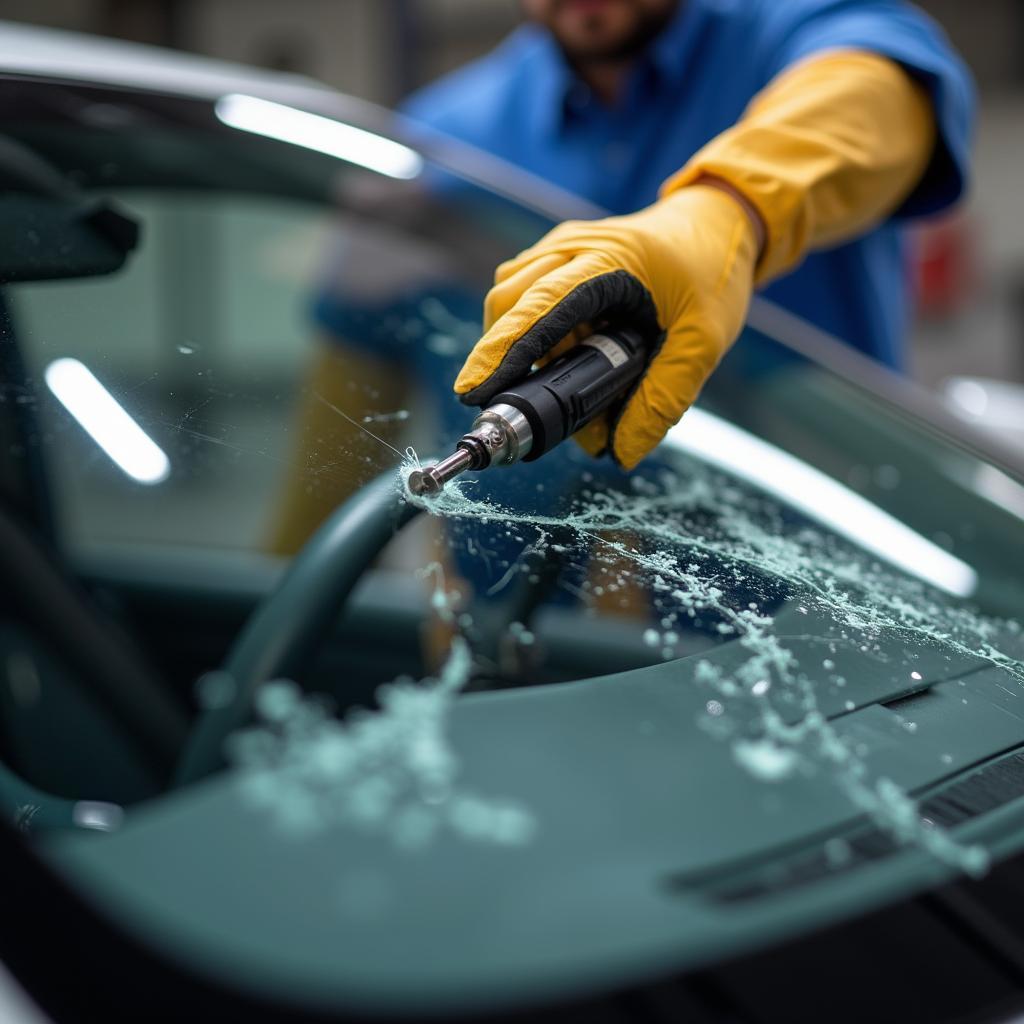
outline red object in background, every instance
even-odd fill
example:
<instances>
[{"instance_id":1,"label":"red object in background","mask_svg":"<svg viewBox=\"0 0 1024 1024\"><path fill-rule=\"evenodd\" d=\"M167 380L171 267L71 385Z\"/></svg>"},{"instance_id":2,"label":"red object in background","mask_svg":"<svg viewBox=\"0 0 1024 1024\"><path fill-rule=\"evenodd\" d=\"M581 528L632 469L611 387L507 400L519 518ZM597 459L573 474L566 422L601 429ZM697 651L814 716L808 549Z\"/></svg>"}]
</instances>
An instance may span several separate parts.
<instances>
[{"instance_id":1,"label":"red object in background","mask_svg":"<svg viewBox=\"0 0 1024 1024\"><path fill-rule=\"evenodd\" d=\"M913 293L918 314L927 317L946 317L959 311L969 299L975 279L975 252L973 224L964 213L957 213L926 223L913 229L910 238L910 269Z\"/></svg>"}]
</instances>

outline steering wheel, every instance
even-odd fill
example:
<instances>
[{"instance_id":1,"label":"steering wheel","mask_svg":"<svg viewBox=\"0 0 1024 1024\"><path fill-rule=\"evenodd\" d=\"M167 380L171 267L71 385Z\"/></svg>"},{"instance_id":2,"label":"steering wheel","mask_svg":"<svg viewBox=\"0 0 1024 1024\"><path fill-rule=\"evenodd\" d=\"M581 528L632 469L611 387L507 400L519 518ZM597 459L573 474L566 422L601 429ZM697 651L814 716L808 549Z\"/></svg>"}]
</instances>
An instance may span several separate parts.
<instances>
[{"instance_id":1,"label":"steering wheel","mask_svg":"<svg viewBox=\"0 0 1024 1024\"><path fill-rule=\"evenodd\" d=\"M203 711L188 736L174 782L180 786L204 777L223 765L223 747L228 734L250 721L255 694L262 683L279 678L299 678L319 649L352 590L393 535L416 516L421 509L401 498L392 469L362 488L332 514L302 548L276 588L247 621L227 657L222 669L235 685L229 703Z\"/></svg>"}]
</instances>

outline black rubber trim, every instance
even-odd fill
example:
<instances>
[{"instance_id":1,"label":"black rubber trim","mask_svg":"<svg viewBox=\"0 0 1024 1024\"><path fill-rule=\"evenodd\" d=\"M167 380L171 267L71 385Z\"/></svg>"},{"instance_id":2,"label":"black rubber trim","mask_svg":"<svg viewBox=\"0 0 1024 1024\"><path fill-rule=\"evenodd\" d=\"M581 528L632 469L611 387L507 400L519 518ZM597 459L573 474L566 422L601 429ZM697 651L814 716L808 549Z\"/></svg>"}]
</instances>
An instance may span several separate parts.
<instances>
[{"instance_id":1,"label":"black rubber trim","mask_svg":"<svg viewBox=\"0 0 1024 1024\"><path fill-rule=\"evenodd\" d=\"M654 338L661 334L662 329L658 323L656 308L649 292L633 274L621 269L600 275L582 283L572 290L545 316L512 345L502 362L485 382L459 397L465 405L483 406L495 395L525 378L535 362L580 324L601 320L619 323L632 327L646 337Z\"/></svg>"},{"instance_id":2,"label":"black rubber trim","mask_svg":"<svg viewBox=\"0 0 1024 1024\"><path fill-rule=\"evenodd\" d=\"M839 836L848 844L849 852L845 860L838 864L829 859L820 843L812 849L803 849L781 857L753 871L738 871L730 878L702 878L675 876L668 879L670 889L680 892L703 891L716 903L735 904L783 894L823 879L843 875L898 852L900 845L880 829L873 827ZM947 828L961 825L1001 808L1024 796L1024 746L1015 750L944 786L920 803L921 816Z\"/></svg>"},{"instance_id":3,"label":"black rubber trim","mask_svg":"<svg viewBox=\"0 0 1024 1024\"><path fill-rule=\"evenodd\" d=\"M989 764L965 778L949 785L923 803L921 809L924 816L942 826L949 827L959 825L1002 807L1024 795L1024 751L1018 751Z\"/></svg>"}]
</instances>

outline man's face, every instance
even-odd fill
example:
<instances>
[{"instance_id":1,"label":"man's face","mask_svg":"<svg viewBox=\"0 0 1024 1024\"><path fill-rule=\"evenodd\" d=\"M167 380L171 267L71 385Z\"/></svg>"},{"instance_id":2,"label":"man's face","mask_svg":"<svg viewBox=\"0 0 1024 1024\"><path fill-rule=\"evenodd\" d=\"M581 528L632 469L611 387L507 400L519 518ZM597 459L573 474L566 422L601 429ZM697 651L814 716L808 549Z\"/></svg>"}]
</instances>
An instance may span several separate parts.
<instances>
[{"instance_id":1,"label":"man's face","mask_svg":"<svg viewBox=\"0 0 1024 1024\"><path fill-rule=\"evenodd\" d=\"M521 0L526 17L549 29L570 59L581 62L624 59L636 53L661 31L679 6L680 0Z\"/></svg>"}]
</instances>

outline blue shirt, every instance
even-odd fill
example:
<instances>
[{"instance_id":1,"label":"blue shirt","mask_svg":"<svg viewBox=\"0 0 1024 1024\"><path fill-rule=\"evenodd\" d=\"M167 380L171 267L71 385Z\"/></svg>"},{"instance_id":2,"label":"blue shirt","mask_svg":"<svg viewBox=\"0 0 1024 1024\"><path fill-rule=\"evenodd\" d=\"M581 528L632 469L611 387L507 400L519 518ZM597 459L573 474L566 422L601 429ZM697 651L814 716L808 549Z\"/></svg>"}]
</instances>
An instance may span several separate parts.
<instances>
[{"instance_id":1,"label":"blue shirt","mask_svg":"<svg viewBox=\"0 0 1024 1024\"><path fill-rule=\"evenodd\" d=\"M908 302L900 223L904 217L937 211L956 200L965 188L974 103L971 77L938 27L924 13L898 0L682 0L678 13L633 68L620 102L612 110L599 102L573 74L551 34L532 25L519 29L488 55L416 93L405 103L404 112L434 128L510 161L616 213L631 212L654 201L659 185L707 142L739 120L751 98L785 67L814 53L837 48L867 49L895 60L927 88L934 103L940 138L924 179L891 221L853 242L810 255L798 269L766 288L765 295L890 366L902 366Z\"/></svg>"}]
</instances>

